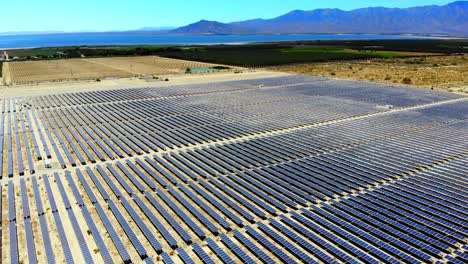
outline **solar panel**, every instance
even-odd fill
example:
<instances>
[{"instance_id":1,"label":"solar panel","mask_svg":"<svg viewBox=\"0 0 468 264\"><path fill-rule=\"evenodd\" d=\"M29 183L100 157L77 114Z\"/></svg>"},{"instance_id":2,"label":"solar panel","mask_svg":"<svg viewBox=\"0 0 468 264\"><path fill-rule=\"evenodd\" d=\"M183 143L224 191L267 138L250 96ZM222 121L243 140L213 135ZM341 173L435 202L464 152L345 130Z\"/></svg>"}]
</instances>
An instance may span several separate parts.
<instances>
[{"instance_id":1,"label":"solar panel","mask_svg":"<svg viewBox=\"0 0 468 264\"><path fill-rule=\"evenodd\" d=\"M274 263L274 260L266 254L266 252L261 249L256 243L254 243L246 237L239 231L238 230L234 230L233 232L236 239L240 241L240 243L251 251L254 255L265 263Z\"/></svg>"},{"instance_id":2,"label":"solar panel","mask_svg":"<svg viewBox=\"0 0 468 264\"><path fill-rule=\"evenodd\" d=\"M10 249L9 254L11 263L15 263L16 264L20 263L19 260L18 242L17 235L16 221L12 221L10 222L9 223L9 239Z\"/></svg>"},{"instance_id":3,"label":"solar panel","mask_svg":"<svg viewBox=\"0 0 468 264\"><path fill-rule=\"evenodd\" d=\"M166 252L163 252L161 255L162 259L164 264L173 264L175 263L172 259L170 255Z\"/></svg>"},{"instance_id":4,"label":"solar panel","mask_svg":"<svg viewBox=\"0 0 468 264\"><path fill-rule=\"evenodd\" d=\"M14 185L13 181L9 181L8 184L8 203L9 221L11 222L15 222L16 220L16 214L15 195Z\"/></svg>"},{"instance_id":5,"label":"solar panel","mask_svg":"<svg viewBox=\"0 0 468 264\"><path fill-rule=\"evenodd\" d=\"M194 215L196 219L197 219L207 227L213 234L217 235L218 233L218 228L207 218L190 203L184 198L174 189L171 187L167 188L171 194L190 212ZM203 234L203 231L192 221L191 221L193 228L199 232L199 234ZM183 215L184 215L184 218L189 219L189 217L181 210L178 211ZM162 193L157 193L160 194Z\"/></svg>"},{"instance_id":6,"label":"solar panel","mask_svg":"<svg viewBox=\"0 0 468 264\"><path fill-rule=\"evenodd\" d=\"M183 191L183 193L193 201L209 215L214 219L218 222L217 223L224 227L225 229L229 231L231 229L231 225L218 214L213 210L205 203L184 186L180 186L179 188Z\"/></svg>"},{"instance_id":7,"label":"solar panel","mask_svg":"<svg viewBox=\"0 0 468 264\"><path fill-rule=\"evenodd\" d=\"M62 249L64 253L65 259L67 263L73 263L75 262L70 248L68 240L66 236L66 233L63 226L60 214L58 212L57 206L52 191L49 181L48 176L43 176L44 184L46 188L50 205L51 205L51 211L53 214L55 224L61 243Z\"/></svg>"},{"instance_id":8,"label":"solar panel","mask_svg":"<svg viewBox=\"0 0 468 264\"><path fill-rule=\"evenodd\" d=\"M184 249L181 248L177 248L176 250L178 254L178 255L184 264L195 264L195 263L192 259L187 253Z\"/></svg>"},{"instance_id":9,"label":"solar panel","mask_svg":"<svg viewBox=\"0 0 468 264\"><path fill-rule=\"evenodd\" d=\"M251 214L245 210L236 203L231 200L232 199L225 196L215 188L206 182L202 180L201 180L199 181L201 185L223 201L225 203L238 212L246 219L250 222L252 223L255 221L255 217Z\"/></svg>"},{"instance_id":10,"label":"solar panel","mask_svg":"<svg viewBox=\"0 0 468 264\"><path fill-rule=\"evenodd\" d=\"M131 196L134 192L133 188L127 183L120 173L119 173L114 169L112 165L108 164L106 167L117 180L128 194ZM113 184L111 179L108 177L106 172L98 165L98 170L103 176L114 191L115 192L117 196L118 190L117 192L118 188ZM121 195L120 194L116 197L120 197ZM127 177L128 179L128 175L126 175Z\"/></svg>"},{"instance_id":11,"label":"solar panel","mask_svg":"<svg viewBox=\"0 0 468 264\"><path fill-rule=\"evenodd\" d=\"M128 212L135 222L145 237L147 238L151 245L158 254L162 253L163 248L162 247L157 238L151 231L139 215L133 208L131 204L124 198L126 197L121 197L121 201L124 207Z\"/></svg>"},{"instance_id":12,"label":"solar panel","mask_svg":"<svg viewBox=\"0 0 468 264\"><path fill-rule=\"evenodd\" d=\"M120 190L114 183L110 177L104 169L99 165L97 165L96 168L100 174L117 198L123 197L122 196L122 192L121 194ZM99 182L96 177L93 177L92 174L91 169L87 169L87 171L90 175L97 186ZM103 196L105 196L109 197L103 186L101 185L102 189L98 187L105 200L107 198ZM127 189L125 190L131 193L133 193L131 190Z\"/></svg>"},{"instance_id":13,"label":"solar panel","mask_svg":"<svg viewBox=\"0 0 468 264\"><path fill-rule=\"evenodd\" d=\"M108 200L108 204L111 210L119 223L135 248L141 258L141 259L145 259L147 256L147 252L143 245L142 245L140 240L136 235L133 230L129 225L128 223L112 200Z\"/></svg>"},{"instance_id":14,"label":"solar panel","mask_svg":"<svg viewBox=\"0 0 468 264\"><path fill-rule=\"evenodd\" d=\"M192 246L192 248L196 254L202 261L204 263L209 264L213 264L217 263L213 260L211 258L197 243L194 243Z\"/></svg>"},{"instance_id":15,"label":"solar panel","mask_svg":"<svg viewBox=\"0 0 468 264\"><path fill-rule=\"evenodd\" d=\"M117 250L121 257L124 263L128 264L132 262L129 254L126 247L123 243L117 232L112 225L107 216L102 208L99 203L95 203L95 208L100 218L112 240L117 249Z\"/></svg>"},{"instance_id":16,"label":"solar panel","mask_svg":"<svg viewBox=\"0 0 468 264\"><path fill-rule=\"evenodd\" d=\"M130 167L134 173L135 173L154 191L157 187L138 167L131 162L127 160L126 165ZM142 186L140 186L139 190L142 192L146 191L144 190L146 189ZM129 171L128 173L130 173Z\"/></svg>"},{"instance_id":17,"label":"solar panel","mask_svg":"<svg viewBox=\"0 0 468 264\"><path fill-rule=\"evenodd\" d=\"M88 247L85 239L82 233L77 220L74 212L71 207L71 204L68 198L67 192L65 190L61 180L58 174L54 174L55 180L58 186L59 190L61 194L61 197L65 204L65 207L67 211L69 218L75 233L75 237L76 237L79 243L81 251L83 255L84 259L87 263L92 262L93 260Z\"/></svg>"},{"instance_id":18,"label":"solar panel","mask_svg":"<svg viewBox=\"0 0 468 264\"><path fill-rule=\"evenodd\" d=\"M191 237L179 223L173 218L171 214L164 209L161 205L160 202L149 193L145 191L145 196L150 202L166 220L177 233L182 237L184 241L188 244L192 243L192 239Z\"/></svg>"},{"instance_id":19,"label":"solar panel","mask_svg":"<svg viewBox=\"0 0 468 264\"><path fill-rule=\"evenodd\" d=\"M77 92L1 99L0 132L0 165L2 221L8 223L0 232L12 240L2 252L11 254L12 263L23 260L54 262L57 245L66 261L123 263L184 262L266 263L283 262L326 263L357 262L370 263L457 262L465 260L467 212L465 207L466 153L466 98L459 94L419 90L404 87L299 76L284 77L200 84ZM54 167L51 175L33 176L41 165L38 161L45 157ZM59 169L94 163L71 172ZM39 257L38 249L46 249Z\"/></svg>"},{"instance_id":20,"label":"solar panel","mask_svg":"<svg viewBox=\"0 0 468 264\"><path fill-rule=\"evenodd\" d=\"M283 262L288 263L296 263L296 261L294 260L286 254L285 253L284 251L279 248L274 244L261 235L255 230L249 226L246 226L246 232L254 238L261 244L264 246L283 261Z\"/></svg>"},{"instance_id":21,"label":"solar panel","mask_svg":"<svg viewBox=\"0 0 468 264\"><path fill-rule=\"evenodd\" d=\"M28 259L30 263L37 263L37 261L36 250L33 235L33 230L32 228L31 219L27 218L29 219L25 219L24 223L26 240L27 250L28 254L27 252Z\"/></svg>"},{"instance_id":22,"label":"solar panel","mask_svg":"<svg viewBox=\"0 0 468 264\"><path fill-rule=\"evenodd\" d=\"M210 238L209 237L206 241L211 250L213 250L218 258L220 258L223 262L224 263L231 264L235 264L236 262L224 251L220 248L218 244L217 244Z\"/></svg>"}]
</instances>

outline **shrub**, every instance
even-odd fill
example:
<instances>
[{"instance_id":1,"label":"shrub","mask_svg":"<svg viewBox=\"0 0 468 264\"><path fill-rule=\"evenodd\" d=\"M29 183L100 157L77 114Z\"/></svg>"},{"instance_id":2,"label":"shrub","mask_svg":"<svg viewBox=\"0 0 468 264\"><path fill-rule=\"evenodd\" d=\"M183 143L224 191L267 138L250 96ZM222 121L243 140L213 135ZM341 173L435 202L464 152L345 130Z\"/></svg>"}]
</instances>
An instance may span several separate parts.
<instances>
[{"instance_id":1,"label":"shrub","mask_svg":"<svg viewBox=\"0 0 468 264\"><path fill-rule=\"evenodd\" d=\"M223 70L232 69L230 67L222 66L216 66L212 67L214 69L219 70Z\"/></svg>"},{"instance_id":2,"label":"shrub","mask_svg":"<svg viewBox=\"0 0 468 264\"><path fill-rule=\"evenodd\" d=\"M406 77L404 79L403 77L402 83L405 84L411 84L412 82L412 80L410 78Z\"/></svg>"}]
</instances>

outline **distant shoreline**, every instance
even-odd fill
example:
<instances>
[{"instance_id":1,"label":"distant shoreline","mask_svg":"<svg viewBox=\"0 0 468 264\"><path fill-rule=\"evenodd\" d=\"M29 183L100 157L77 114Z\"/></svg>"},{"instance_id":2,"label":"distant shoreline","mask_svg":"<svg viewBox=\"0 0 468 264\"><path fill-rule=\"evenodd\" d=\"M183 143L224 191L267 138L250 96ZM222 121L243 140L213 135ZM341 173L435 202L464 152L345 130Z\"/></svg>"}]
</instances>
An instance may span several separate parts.
<instances>
[{"instance_id":1,"label":"distant shoreline","mask_svg":"<svg viewBox=\"0 0 468 264\"><path fill-rule=\"evenodd\" d=\"M87 46L91 47L110 46L143 46L148 45L173 46L177 45L181 46L188 45L238 45L256 43L270 43L294 41L310 41L345 40L408 39L457 39L457 37L420 35L409 34L393 35L361 34L282 34L260 35L193 35L159 34L114 32L115 33L79 33L57 34L33 35L9 36L0 36L0 50L27 49L42 48Z\"/></svg>"},{"instance_id":2,"label":"distant shoreline","mask_svg":"<svg viewBox=\"0 0 468 264\"><path fill-rule=\"evenodd\" d=\"M468 38L468 36L459 35L441 34L435 33L431 34L423 33L366 33L359 32L353 33L322 33L318 32L302 33L272 33L250 34L214 34L210 33L200 34L194 33L192 34L188 33L184 34L178 33L171 33L167 31L148 31L144 30L140 31L114 31L92 32L51 32L23 33L19 32L14 34L0 33L0 38L7 37L20 37L43 36L56 36L79 35L149 35L172 36L294 36L321 35L325 36L342 35L344 36L349 35L357 35L361 36L370 35L393 36L402 37L408 36L413 37L423 37L446 38Z\"/></svg>"}]
</instances>

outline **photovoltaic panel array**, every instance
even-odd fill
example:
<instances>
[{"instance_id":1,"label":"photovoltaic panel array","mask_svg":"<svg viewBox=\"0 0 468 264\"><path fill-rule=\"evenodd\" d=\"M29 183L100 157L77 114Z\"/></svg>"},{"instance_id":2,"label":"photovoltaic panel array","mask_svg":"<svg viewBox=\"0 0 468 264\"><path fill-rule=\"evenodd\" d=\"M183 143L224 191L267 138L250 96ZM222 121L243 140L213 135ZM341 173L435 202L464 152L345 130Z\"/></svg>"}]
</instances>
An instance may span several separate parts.
<instances>
[{"instance_id":1,"label":"photovoltaic panel array","mask_svg":"<svg viewBox=\"0 0 468 264\"><path fill-rule=\"evenodd\" d=\"M6 263L62 262L71 263L345 263L387 263L416 262L467 263L468 175L468 98L464 95L396 86L292 75L285 77L187 85L109 90L2 99L1 132L2 147L0 180L1 260Z\"/></svg>"}]
</instances>

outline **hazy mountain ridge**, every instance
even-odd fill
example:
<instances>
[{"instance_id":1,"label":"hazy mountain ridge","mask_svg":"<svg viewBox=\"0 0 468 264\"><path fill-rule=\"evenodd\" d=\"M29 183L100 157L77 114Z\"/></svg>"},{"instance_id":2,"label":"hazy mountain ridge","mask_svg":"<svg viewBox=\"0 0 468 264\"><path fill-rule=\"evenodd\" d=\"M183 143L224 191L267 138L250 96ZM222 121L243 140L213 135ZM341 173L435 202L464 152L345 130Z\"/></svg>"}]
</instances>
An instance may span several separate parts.
<instances>
[{"instance_id":1,"label":"hazy mountain ridge","mask_svg":"<svg viewBox=\"0 0 468 264\"><path fill-rule=\"evenodd\" d=\"M170 33L183 34L282 34L305 33L369 33L408 34L414 33L423 34L443 34L468 35L468 1L460 1L442 6L429 6L405 8L391 8L377 7L363 8L350 11L345 11L338 9L320 9L308 11L296 10L272 19L257 19L228 23L223 23L203 20L193 24L170 31Z\"/></svg>"},{"instance_id":2,"label":"hazy mountain ridge","mask_svg":"<svg viewBox=\"0 0 468 264\"><path fill-rule=\"evenodd\" d=\"M198 22L184 27L178 28L174 30L170 31L170 33L183 34L240 34L249 33L250 30L241 26L237 26L233 24L229 24L213 21L202 20Z\"/></svg>"},{"instance_id":3,"label":"hazy mountain ridge","mask_svg":"<svg viewBox=\"0 0 468 264\"><path fill-rule=\"evenodd\" d=\"M468 36L468 1L458 1L442 6L428 6L405 8L394 8L376 7L362 8L350 11L345 11L338 9L318 9L309 11L295 10L272 19L263 19L259 18L229 23L204 20L182 27L144 27L133 30L112 30L101 32L83 30L74 32L56 31L32 31L10 32L0 32L0 36L25 35L85 34L83 33L98 34L104 33L118 34L123 32L138 34L192 34L197 35L212 34L223 35L246 34L289 34L326 33L333 34L346 33L391 34L428 34L461 35Z\"/></svg>"}]
</instances>

